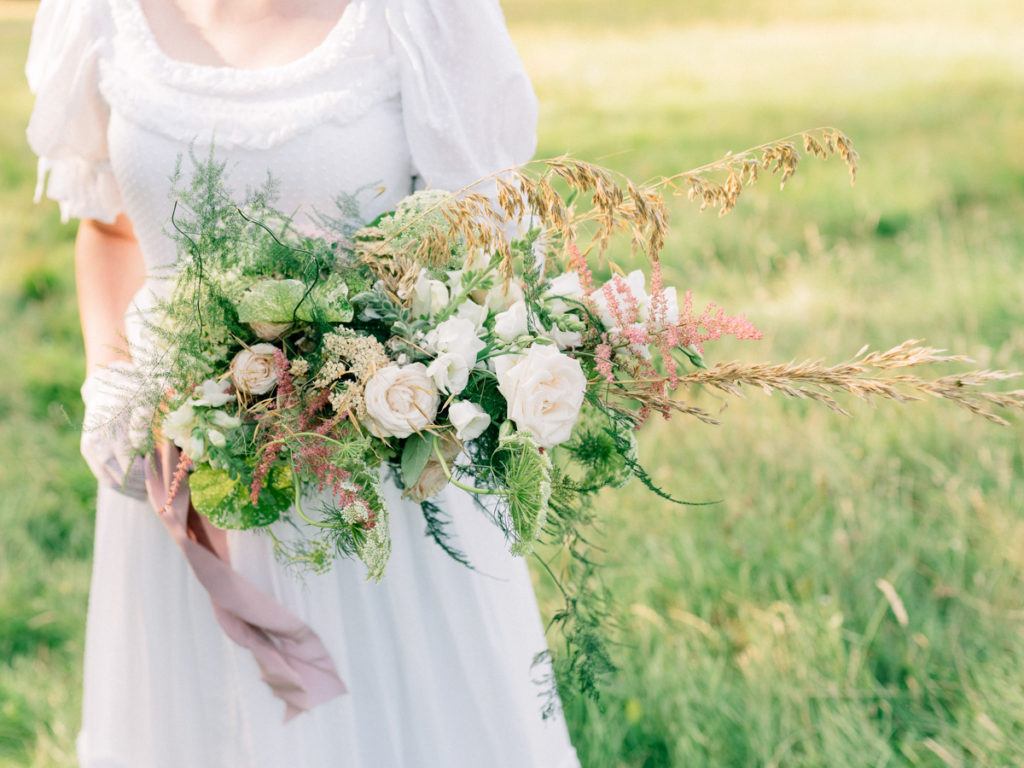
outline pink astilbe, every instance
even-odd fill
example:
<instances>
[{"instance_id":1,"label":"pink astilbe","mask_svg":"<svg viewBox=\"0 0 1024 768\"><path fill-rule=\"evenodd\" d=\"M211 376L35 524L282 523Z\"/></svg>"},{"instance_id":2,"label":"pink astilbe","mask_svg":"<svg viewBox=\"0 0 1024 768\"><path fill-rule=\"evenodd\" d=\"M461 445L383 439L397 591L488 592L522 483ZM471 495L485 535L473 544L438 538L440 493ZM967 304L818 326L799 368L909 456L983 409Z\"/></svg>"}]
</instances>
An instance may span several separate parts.
<instances>
[{"instance_id":1,"label":"pink astilbe","mask_svg":"<svg viewBox=\"0 0 1024 768\"><path fill-rule=\"evenodd\" d=\"M309 436L301 438L301 445L295 456L297 468L304 473L308 473L316 478L317 486L319 491L329 490L334 497L340 501L344 499L351 476L350 472L338 466L335 462L334 447L325 441Z\"/></svg>"},{"instance_id":2,"label":"pink astilbe","mask_svg":"<svg viewBox=\"0 0 1024 768\"><path fill-rule=\"evenodd\" d=\"M608 310L614 320L617 329L626 329L636 324L640 315L640 308L638 299L627 280L619 275L615 276L601 287L601 292L607 304Z\"/></svg>"},{"instance_id":3,"label":"pink astilbe","mask_svg":"<svg viewBox=\"0 0 1024 768\"><path fill-rule=\"evenodd\" d=\"M667 376L670 388L674 390L678 385L679 378L678 369L672 350L679 345L678 318L670 318L669 303L663 282L660 260L656 259L652 262L650 307L647 328L652 342L656 344Z\"/></svg>"},{"instance_id":4,"label":"pink astilbe","mask_svg":"<svg viewBox=\"0 0 1024 768\"><path fill-rule=\"evenodd\" d=\"M744 315L732 316L728 315L714 303L709 303L702 313L696 317L693 313L692 300L692 292L687 290L677 326L679 335L678 346L693 346L703 353L703 343L710 341L715 341L726 335L731 335L740 340L760 340L763 336Z\"/></svg>"},{"instance_id":5,"label":"pink astilbe","mask_svg":"<svg viewBox=\"0 0 1024 768\"><path fill-rule=\"evenodd\" d=\"M253 472L252 481L250 487L250 499L252 504L257 504L259 495L262 490L268 475L283 448L283 444L280 440L284 436L280 431L276 430L270 434L270 438L258 452L259 461Z\"/></svg>"},{"instance_id":6,"label":"pink astilbe","mask_svg":"<svg viewBox=\"0 0 1024 768\"><path fill-rule=\"evenodd\" d=\"M330 391L325 389L321 391L305 405L298 417L298 425L299 431L314 431L317 418L317 414L328 405L330 396ZM339 416L330 420L333 426L343 417ZM322 432L319 434L326 434L326 432Z\"/></svg>"},{"instance_id":7,"label":"pink astilbe","mask_svg":"<svg viewBox=\"0 0 1024 768\"><path fill-rule=\"evenodd\" d=\"M273 353L277 380L277 399L279 407L283 409L293 407L296 403L297 399L290 368L290 362L282 350L275 348Z\"/></svg>"},{"instance_id":8,"label":"pink astilbe","mask_svg":"<svg viewBox=\"0 0 1024 768\"><path fill-rule=\"evenodd\" d=\"M570 255L568 265L570 269L576 272L579 277L581 287L585 296L589 296L593 291L593 277L592 272L585 258L580 252L575 243L569 243L566 247Z\"/></svg>"},{"instance_id":9,"label":"pink astilbe","mask_svg":"<svg viewBox=\"0 0 1024 768\"><path fill-rule=\"evenodd\" d=\"M595 349L595 363L598 371L606 381L610 383L614 381L612 362L612 348L608 341L607 333L602 333L601 342Z\"/></svg>"},{"instance_id":10,"label":"pink astilbe","mask_svg":"<svg viewBox=\"0 0 1024 768\"><path fill-rule=\"evenodd\" d=\"M620 336L629 342L629 344L637 349L646 349L650 344L652 340L645 325L639 324L634 324L620 330Z\"/></svg>"},{"instance_id":11,"label":"pink astilbe","mask_svg":"<svg viewBox=\"0 0 1024 768\"><path fill-rule=\"evenodd\" d=\"M653 259L651 273L651 291L649 300L648 327L652 330L665 326L668 313L668 302L665 292L661 268L660 259Z\"/></svg>"}]
</instances>

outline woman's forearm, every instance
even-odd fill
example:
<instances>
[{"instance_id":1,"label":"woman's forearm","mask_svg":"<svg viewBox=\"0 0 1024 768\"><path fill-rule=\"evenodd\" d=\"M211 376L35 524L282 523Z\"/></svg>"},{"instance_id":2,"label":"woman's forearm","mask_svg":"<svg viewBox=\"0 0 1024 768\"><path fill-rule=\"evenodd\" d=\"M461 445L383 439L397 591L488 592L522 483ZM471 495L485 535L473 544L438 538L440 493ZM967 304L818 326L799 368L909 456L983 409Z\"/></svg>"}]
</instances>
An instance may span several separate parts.
<instances>
[{"instance_id":1,"label":"woman's forearm","mask_svg":"<svg viewBox=\"0 0 1024 768\"><path fill-rule=\"evenodd\" d=\"M78 301L86 355L86 375L92 373L100 366L122 359L130 359L125 340L124 314L133 296L143 284L145 277L144 261L130 221L122 214L112 225L88 219L81 221L76 241L76 278Z\"/></svg>"}]
</instances>

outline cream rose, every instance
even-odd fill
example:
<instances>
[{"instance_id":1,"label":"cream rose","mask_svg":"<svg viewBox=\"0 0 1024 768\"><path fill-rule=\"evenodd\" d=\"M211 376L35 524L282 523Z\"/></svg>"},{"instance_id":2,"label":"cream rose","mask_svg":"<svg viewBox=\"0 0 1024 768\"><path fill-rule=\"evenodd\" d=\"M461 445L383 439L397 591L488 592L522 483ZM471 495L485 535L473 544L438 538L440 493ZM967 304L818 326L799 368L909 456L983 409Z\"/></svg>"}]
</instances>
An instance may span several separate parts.
<instances>
[{"instance_id":1,"label":"cream rose","mask_svg":"<svg viewBox=\"0 0 1024 768\"><path fill-rule=\"evenodd\" d=\"M415 363L406 366L390 365L379 370L366 384L364 396L365 407L368 414L370 431L380 437L395 437L404 438L430 425L435 418L439 404L439 394L423 363Z\"/></svg>"},{"instance_id":2,"label":"cream rose","mask_svg":"<svg viewBox=\"0 0 1024 768\"><path fill-rule=\"evenodd\" d=\"M507 415L519 429L532 435L541 447L551 448L569 439L583 403L586 385L586 378L578 361L562 354L553 345L534 345L511 366L498 368L497 373L499 389L507 401Z\"/></svg>"},{"instance_id":3,"label":"cream rose","mask_svg":"<svg viewBox=\"0 0 1024 768\"><path fill-rule=\"evenodd\" d=\"M420 503L440 493L449 483L448 477L437 458L436 454L432 453L416 482L407 488L404 495L416 503ZM459 452L459 443L451 437L450 433L444 433L439 440L440 451L449 467Z\"/></svg>"},{"instance_id":4,"label":"cream rose","mask_svg":"<svg viewBox=\"0 0 1024 768\"><path fill-rule=\"evenodd\" d=\"M246 394L261 395L269 392L277 385L277 376L274 360L274 353L278 349L269 343L258 343L247 349L240 351L231 362L230 369L232 380L236 389Z\"/></svg>"},{"instance_id":5,"label":"cream rose","mask_svg":"<svg viewBox=\"0 0 1024 768\"><path fill-rule=\"evenodd\" d=\"M292 323L280 323L256 321L248 322L248 324L252 331L263 340L270 341L276 340L292 328Z\"/></svg>"}]
</instances>

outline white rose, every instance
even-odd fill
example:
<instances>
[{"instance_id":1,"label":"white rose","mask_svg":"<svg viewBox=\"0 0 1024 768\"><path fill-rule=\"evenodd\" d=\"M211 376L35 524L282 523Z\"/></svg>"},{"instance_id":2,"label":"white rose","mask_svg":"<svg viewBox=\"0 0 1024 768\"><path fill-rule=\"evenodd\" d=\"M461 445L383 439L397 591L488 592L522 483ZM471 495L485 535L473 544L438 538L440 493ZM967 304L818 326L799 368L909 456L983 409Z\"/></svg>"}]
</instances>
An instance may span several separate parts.
<instances>
[{"instance_id":1,"label":"white rose","mask_svg":"<svg viewBox=\"0 0 1024 768\"><path fill-rule=\"evenodd\" d=\"M450 394L457 394L463 390L468 383L470 368L462 356L453 352L449 352L439 355L427 368L427 374L432 378L438 389Z\"/></svg>"},{"instance_id":2,"label":"white rose","mask_svg":"<svg viewBox=\"0 0 1024 768\"><path fill-rule=\"evenodd\" d=\"M243 349L235 356L230 365L231 376L236 389L246 394L261 395L269 392L277 385L277 375L274 360L274 353L278 349L269 343L258 343L247 349Z\"/></svg>"},{"instance_id":3,"label":"white rose","mask_svg":"<svg viewBox=\"0 0 1024 768\"><path fill-rule=\"evenodd\" d=\"M448 410L449 419L456 430L457 439L466 441L472 440L480 436L490 424L491 420L489 415L477 404L467 401L460 400L452 403Z\"/></svg>"},{"instance_id":4,"label":"white rose","mask_svg":"<svg viewBox=\"0 0 1024 768\"><path fill-rule=\"evenodd\" d=\"M584 399L586 378L578 361L562 354L552 345L533 345L515 364L497 373L499 389L507 401L507 415L519 429L532 435L541 447L551 448L569 439Z\"/></svg>"},{"instance_id":5,"label":"white rose","mask_svg":"<svg viewBox=\"0 0 1024 768\"><path fill-rule=\"evenodd\" d=\"M449 298L448 290L443 282L429 278L427 271L422 269L414 289L414 293L412 305L412 316L432 315L438 312L447 305Z\"/></svg>"},{"instance_id":6,"label":"white rose","mask_svg":"<svg viewBox=\"0 0 1024 768\"><path fill-rule=\"evenodd\" d=\"M478 336L477 328L472 321L459 317L453 317L441 323L427 334L424 341L424 346L430 351L440 354L453 353L462 357L467 367L472 368L475 364L479 353L486 345Z\"/></svg>"},{"instance_id":7,"label":"white rose","mask_svg":"<svg viewBox=\"0 0 1024 768\"><path fill-rule=\"evenodd\" d=\"M436 415L439 404L438 392L424 365L419 362L404 366L390 365L379 370L366 384L364 396L366 410L370 418L368 426L373 433L380 437L395 437L404 438L430 425Z\"/></svg>"},{"instance_id":8,"label":"white rose","mask_svg":"<svg viewBox=\"0 0 1024 768\"><path fill-rule=\"evenodd\" d=\"M517 301L509 306L507 310L496 315L495 319L494 332L497 337L506 342L511 342L528 331L528 312L525 301Z\"/></svg>"}]
</instances>

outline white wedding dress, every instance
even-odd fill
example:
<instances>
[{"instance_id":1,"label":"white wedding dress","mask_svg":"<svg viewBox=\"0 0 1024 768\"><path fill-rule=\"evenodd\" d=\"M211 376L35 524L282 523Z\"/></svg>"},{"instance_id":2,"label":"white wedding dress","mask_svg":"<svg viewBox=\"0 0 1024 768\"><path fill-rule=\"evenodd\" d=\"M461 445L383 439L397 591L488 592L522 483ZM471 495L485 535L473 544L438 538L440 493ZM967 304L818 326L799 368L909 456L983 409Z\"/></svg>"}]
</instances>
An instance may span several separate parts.
<instances>
[{"instance_id":1,"label":"white wedding dress","mask_svg":"<svg viewBox=\"0 0 1024 768\"><path fill-rule=\"evenodd\" d=\"M268 538L254 533L230 533L233 566L308 623L325 642L350 693L283 723L284 706L261 681L254 659L224 636L207 597L151 506L108 488L100 488L86 644L83 723L78 745L82 768L566 768L579 765L560 717L543 722L533 657L546 645L526 564L508 555L501 533L458 491L442 495L455 541L482 573L473 572L449 559L426 534L422 513L388 484L394 552L382 584L367 583L360 563L341 560L327 575L298 578L274 560ZM42 0L26 72L37 99L28 138L40 158L40 189L59 202L63 216L111 220L122 211L130 217L150 270L175 261L174 243L163 233L171 214L170 178L180 156L214 154L227 161L231 187L239 193L272 175L279 183L279 209L330 212L336 194L364 189L365 216L370 219L408 192L412 175L435 188L452 188L529 158L535 143L536 103L507 33L497 0L353 0L322 44L288 65L256 70L202 66L171 59L159 49L137 0ZM144 313L152 283L138 294L135 311ZM129 313L129 335L140 339L138 314Z\"/></svg>"}]
</instances>

